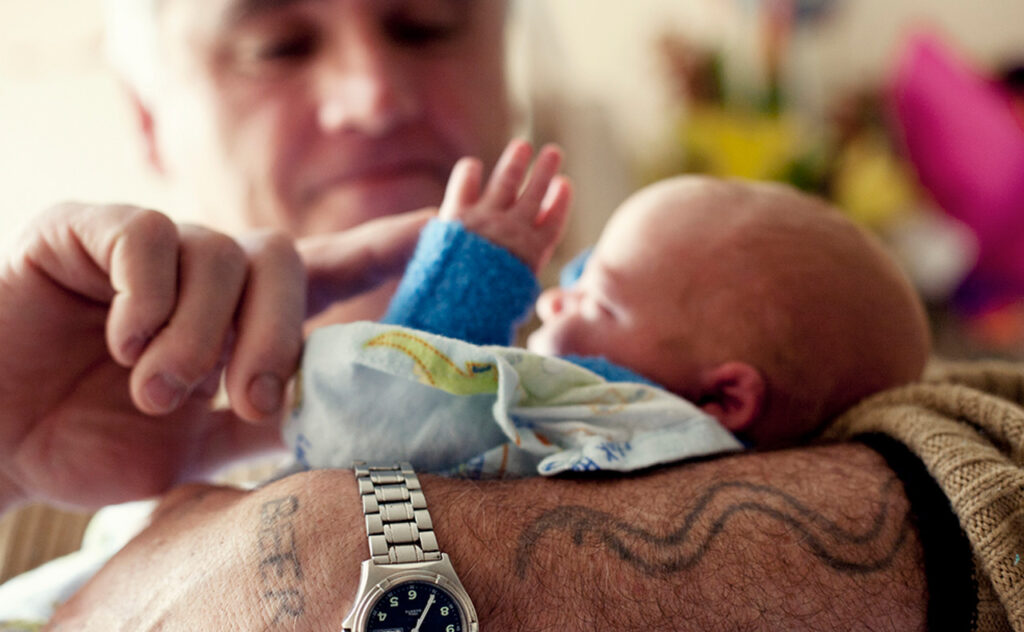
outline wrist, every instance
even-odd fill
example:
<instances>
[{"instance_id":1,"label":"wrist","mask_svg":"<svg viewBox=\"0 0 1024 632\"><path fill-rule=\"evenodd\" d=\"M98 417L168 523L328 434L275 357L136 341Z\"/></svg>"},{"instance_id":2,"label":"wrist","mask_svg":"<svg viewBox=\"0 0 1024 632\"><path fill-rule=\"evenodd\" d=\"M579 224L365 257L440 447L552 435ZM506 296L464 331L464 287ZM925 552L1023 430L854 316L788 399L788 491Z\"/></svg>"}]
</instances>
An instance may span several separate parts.
<instances>
[{"instance_id":1,"label":"wrist","mask_svg":"<svg viewBox=\"0 0 1024 632\"><path fill-rule=\"evenodd\" d=\"M261 506L294 497L296 508L293 521L295 548L304 579L301 584L269 586L266 591L301 593L304 622L325 629L341 629L358 591L362 563L370 557L362 505L353 473L346 470L314 470L293 475L258 490ZM511 595L508 580L508 561L514 558L516 543L506 530L514 521L514 508L502 501L507 486L500 483L479 484L475 482L418 474L441 551L447 554L474 603L483 626L503 628L502 623L514 622L516 613L502 602ZM528 595L518 593L514 602L523 604ZM266 602L265 608L281 607Z\"/></svg>"},{"instance_id":2,"label":"wrist","mask_svg":"<svg viewBox=\"0 0 1024 632\"><path fill-rule=\"evenodd\" d=\"M537 603L537 586L524 584L515 576L515 562L519 543L517 538L534 508L524 507L523 498L535 499L539 505L568 499L562 496L563 487L541 478L479 482L421 474L420 479L427 502L440 549L448 555L475 607L482 629L523 629L523 604ZM544 614L531 615L532 629L555 629Z\"/></svg>"},{"instance_id":3,"label":"wrist","mask_svg":"<svg viewBox=\"0 0 1024 632\"><path fill-rule=\"evenodd\" d=\"M315 470L295 474L259 489L261 524L268 533L264 540L273 546L260 552L267 559L289 558L293 562L292 572L266 574L271 582L262 588L267 599L263 606L274 611L301 611L302 619L312 625L311 629L341 629L341 624L352 605L358 585L361 562L369 556L361 504L352 472L345 470ZM282 539L274 535L282 532L290 536ZM291 595L291 602L275 595Z\"/></svg>"}]
</instances>

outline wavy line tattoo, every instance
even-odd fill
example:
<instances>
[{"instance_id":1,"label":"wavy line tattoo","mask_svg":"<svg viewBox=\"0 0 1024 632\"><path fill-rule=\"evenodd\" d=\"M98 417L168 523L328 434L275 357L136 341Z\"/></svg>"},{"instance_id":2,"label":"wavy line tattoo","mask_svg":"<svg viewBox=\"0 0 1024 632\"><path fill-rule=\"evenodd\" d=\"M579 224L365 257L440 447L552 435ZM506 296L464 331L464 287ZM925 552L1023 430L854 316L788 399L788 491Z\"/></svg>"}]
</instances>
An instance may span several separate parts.
<instances>
[{"instance_id":1,"label":"wavy line tattoo","mask_svg":"<svg viewBox=\"0 0 1024 632\"><path fill-rule=\"evenodd\" d=\"M870 573L888 568L906 540L912 523L909 512L891 519L891 499L897 479L893 478L883 484L880 490L881 505L865 530L859 532L847 529L805 505L791 495L774 487L737 481L715 483L703 493L678 529L665 535L660 535L632 525L608 513L580 506L563 506L546 511L525 529L519 540L516 557L516 571L521 579L525 577L534 550L542 537L550 531L571 532L574 545L581 546L586 536L591 536L624 561L645 573L652 575L672 574L696 567L733 516L752 513L759 514L786 526L811 553L823 563L839 572L858 574ZM881 554L877 553L878 544L889 544Z\"/></svg>"}]
</instances>

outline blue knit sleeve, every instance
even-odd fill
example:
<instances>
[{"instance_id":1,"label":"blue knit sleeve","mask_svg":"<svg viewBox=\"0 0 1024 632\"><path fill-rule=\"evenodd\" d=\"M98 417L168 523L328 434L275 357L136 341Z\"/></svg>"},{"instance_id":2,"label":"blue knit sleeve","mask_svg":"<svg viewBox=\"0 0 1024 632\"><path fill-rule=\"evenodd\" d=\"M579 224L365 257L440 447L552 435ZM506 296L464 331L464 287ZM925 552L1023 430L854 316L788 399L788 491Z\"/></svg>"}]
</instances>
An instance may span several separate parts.
<instances>
[{"instance_id":1,"label":"blue knit sleeve","mask_svg":"<svg viewBox=\"0 0 1024 632\"><path fill-rule=\"evenodd\" d=\"M415 252L396 293L382 322L405 326L478 344L510 344L514 338L515 326L527 316L540 290L538 282L528 267L508 251L467 230L458 222L432 220L423 230Z\"/></svg>"}]
</instances>

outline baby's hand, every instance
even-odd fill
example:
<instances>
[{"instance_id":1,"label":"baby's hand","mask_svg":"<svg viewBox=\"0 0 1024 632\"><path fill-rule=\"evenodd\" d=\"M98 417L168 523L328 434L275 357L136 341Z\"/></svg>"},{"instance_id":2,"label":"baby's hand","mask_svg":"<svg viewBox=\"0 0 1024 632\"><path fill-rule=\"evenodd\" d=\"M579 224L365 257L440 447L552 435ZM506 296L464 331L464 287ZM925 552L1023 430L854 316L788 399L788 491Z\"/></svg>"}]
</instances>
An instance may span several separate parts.
<instances>
[{"instance_id":1,"label":"baby's hand","mask_svg":"<svg viewBox=\"0 0 1024 632\"><path fill-rule=\"evenodd\" d=\"M536 273L548 262L562 234L566 222L571 196L571 189L568 179L558 173L562 158L561 152L555 145L547 145L540 150L530 171L530 163L533 153L530 144L522 140L514 140L509 144L499 160L485 189L481 191L483 172L482 162L474 158L463 158L454 167L439 214L440 219L460 221L467 229L508 250Z\"/></svg>"}]
</instances>

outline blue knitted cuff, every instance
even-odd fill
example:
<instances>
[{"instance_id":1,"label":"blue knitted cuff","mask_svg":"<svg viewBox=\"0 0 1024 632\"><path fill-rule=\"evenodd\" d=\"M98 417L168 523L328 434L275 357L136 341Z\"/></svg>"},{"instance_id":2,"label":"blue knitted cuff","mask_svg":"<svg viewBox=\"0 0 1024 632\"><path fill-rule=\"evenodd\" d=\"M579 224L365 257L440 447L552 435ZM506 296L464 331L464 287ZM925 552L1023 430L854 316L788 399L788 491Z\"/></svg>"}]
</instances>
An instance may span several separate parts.
<instances>
[{"instance_id":1,"label":"blue knitted cuff","mask_svg":"<svg viewBox=\"0 0 1024 632\"><path fill-rule=\"evenodd\" d=\"M416 250L397 291L382 322L401 325L478 344L510 344L514 337L515 326L527 316L540 291L538 282L528 267L508 251L467 230L458 222L431 220L422 232Z\"/></svg>"}]
</instances>

